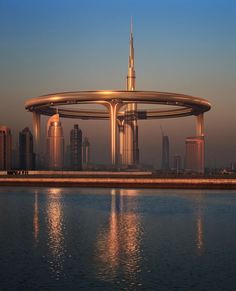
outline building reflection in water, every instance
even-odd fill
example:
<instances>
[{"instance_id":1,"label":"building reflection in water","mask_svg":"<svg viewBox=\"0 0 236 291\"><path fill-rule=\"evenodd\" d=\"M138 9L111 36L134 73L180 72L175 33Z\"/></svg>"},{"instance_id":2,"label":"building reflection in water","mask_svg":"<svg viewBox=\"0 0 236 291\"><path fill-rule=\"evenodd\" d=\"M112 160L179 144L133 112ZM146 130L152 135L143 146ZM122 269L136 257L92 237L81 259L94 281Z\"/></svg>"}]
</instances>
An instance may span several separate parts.
<instances>
[{"instance_id":1,"label":"building reflection in water","mask_svg":"<svg viewBox=\"0 0 236 291\"><path fill-rule=\"evenodd\" d=\"M203 241L203 221L201 213L200 213L197 218L197 248L201 254L202 251L204 246Z\"/></svg>"},{"instance_id":2,"label":"building reflection in water","mask_svg":"<svg viewBox=\"0 0 236 291\"><path fill-rule=\"evenodd\" d=\"M98 273L100 278L107 281L113 280L118 274L123 273L128 285L130 283L133 287L138 284L137 275L140 271L141 253L141 248L142 230L138 210L137 199L130 199L130 195L137 195L137 190L112 190L111 192L111 207L108 228L104 229L99 233L97 241L97 249L96 256L99 261L98 263L99 271Z\"/></svg>"},{"instance_id":3,"label":"building reflection in water","mask_svg":"<svg viewBox=\"0 0 236 291\"><path fill-rule=\"evenodd\" d=\"M37 245L39 237L39 218L38 201L38 192L39 191L35 190L34 201L34 216L33 220L34 236L35 244Z\"/></svg>"},{"instance_id":4,"label":"building reflection in water","mask_svg":"<svg viewBox=\"0 0 236 291\"><path fill-rule=\"evenodd\" d=\"M47 208L47 216L48 238L48 243L49 249L51 253L50 266L53 273L58 280L62 276L63 272L63 266L65 251L64 245L63 222L62 203L61 194L61 190L56 188L50 188L48 195Z\"/></svg>"},{"instance_id":5,"label":"building reflection in water","mask_svg":"<svg viewBox=\"0 0 236 291\"><path fill-rule=\"evenodd\" d=\"M196 228L197 232L196 239L196 243L197 251L199 255L202 255L204 248L204 241L203 234L204 236L203 229L203 222L204 204L204 199L202 191L198 191L196 194L196 200L195 198L196 204L196 211L197 215L196 222Z\"/></svg>"}]
</instances>

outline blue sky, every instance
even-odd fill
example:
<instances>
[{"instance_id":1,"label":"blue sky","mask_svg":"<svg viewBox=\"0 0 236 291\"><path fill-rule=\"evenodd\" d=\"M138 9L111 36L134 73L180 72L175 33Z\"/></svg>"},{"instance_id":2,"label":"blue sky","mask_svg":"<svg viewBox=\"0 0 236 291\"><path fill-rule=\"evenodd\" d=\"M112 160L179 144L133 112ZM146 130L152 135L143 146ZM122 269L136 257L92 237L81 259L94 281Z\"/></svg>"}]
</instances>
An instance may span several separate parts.
<instances>
[{"instance_id":1,"label":"blue sky","mask_svg":"<svg viewBox=\"0 0 236 291\"><path fill-rule=\"evenodd\" d=\"M235 94L236 60L235 56L236 46L235 28L236 24L236 2L227 0L159 0L135 1L123 0L111 1L99 0L95 1L25 0L0 0L0 96L1 100L0 117L0 124L5 124L11 127L15 135L25 126L31 124L31 115L24 110L24 102L28 98L56 91L104 89L124 89L127 69L130 18L132 14L134 22L135 60L137 80L137 90L152 90L184 93L209 99L212 104L212 110L206 116L207 162L209 166L227 165L232 161L236 161L236 134L235 111L236 107ZM194 135L194 117L177 120L141 122L140 127L141 139L140 137L141 160L146 163L154 162L158 165L160 161L161 140L160 123L170 137L172 154L184 154L184 140L186 136ZM78 121L85 135L89 136L91 143L95 145L93 152L94 162L108 161L107 149L109 141L107 122L100 122L95 133L92 121L85 122ZM64 120L65 134L72 123Z\"/></svg>"}]
</instances>

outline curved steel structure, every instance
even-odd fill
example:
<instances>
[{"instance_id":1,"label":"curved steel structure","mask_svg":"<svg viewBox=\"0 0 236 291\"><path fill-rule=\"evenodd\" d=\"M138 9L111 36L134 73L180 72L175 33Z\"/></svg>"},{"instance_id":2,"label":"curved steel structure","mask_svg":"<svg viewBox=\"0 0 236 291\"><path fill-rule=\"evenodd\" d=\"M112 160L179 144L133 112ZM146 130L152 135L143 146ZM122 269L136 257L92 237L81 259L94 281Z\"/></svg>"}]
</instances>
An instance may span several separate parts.
<instances>
[{"instance_id":1,"label":"curved steel structure","mask_svg":"<svg viewBox=\"0 0 236 291\"><path fill-rule=\"evenodd\" d=\"M76 91L74 92L67 92L50 94L31 99L26 102L25 107L28 111L35 112L39 114L51 116L58 111L61 117L69 118L88 119L107 119L111 116L107 110L87 110L81 109L75 110L63 108L56 109L55 107L67 105L84 104L100 104L108 107L109 103L115 103L119 104L118 120L124 116L124 111L122 111L122 106L135 103L136 104L152 104L171 105L176 107L168 109L165 108L156 110L152 109L148 110L138 110L137 119L161 118L182 117L192 115L198 115L210 110L211 107L209 102L204 99L181 94L151 91Z\"/></svg>"},{"instance_id":2,"label":"curved steel structure","mask_svg":"<svg viewBox=\"0 0 236 291\"><path fill-rule=\"evenodd\" d=\"M197 116L197 135L203 135L203 113L211 109L210 103L204 99L181 94L150 91L76 91L74 92L67 92L50 94L31 99L26 102L25 107L28 111L33 112L34 130L36 142L36 147L39 142L40 130L40 115L45 115L50 116L58 112L61 117L69 118L88 119L110 119L111 125L111 150L112 164L116 164L117 160L117 143L116 139L117 131L117 123L122 123L125 118L136 119L155 119L181 117L192 115ZM124 109L122 111L122 107L131 104L152 104L173 106L175 107L153 110L155 109L129 111L129 117ZM76 104L99 104L105 106L106 110L90 110L80 109L74 110L66 108L66 105L74 105Z\"/></svg>"}]
</instances>

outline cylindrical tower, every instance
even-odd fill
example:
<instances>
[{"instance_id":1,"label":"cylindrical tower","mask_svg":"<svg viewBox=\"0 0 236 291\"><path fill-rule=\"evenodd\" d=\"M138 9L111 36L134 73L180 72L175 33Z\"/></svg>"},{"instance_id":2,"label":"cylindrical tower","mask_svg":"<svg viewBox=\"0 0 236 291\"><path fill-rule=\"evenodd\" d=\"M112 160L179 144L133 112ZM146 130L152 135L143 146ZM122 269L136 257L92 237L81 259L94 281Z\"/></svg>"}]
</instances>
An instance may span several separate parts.
<instances>
[{"instance_id":1,"label":"cylindrical tower","mask_svg":"<svg viewBox=\"0 0 236 291\"><path fill-rule=\"evenodd\" d=\"M10 128L9 128L6 126L0 126L0 170L7 170L11 169L12 165L12 137Z\"/></svg>"},{"instance_id":2,"label":"cylindrical tower","mask_svg":"<svg viewBox=\"0 0 236 291\"><path fill-rule=\"evenodd\" d=\"M20 169L27 170L33 170L35 167L35 156L33 148L33 136L31 132L28 127L25 127L19 134L19 155Z\"/></svg>"},{"instance_id":3,"label":"cylindrical tower","mask_svg":"<svg viewBox=\"0 0 236 291\"><path fill-rule=\"evenodd\" d=\"M59 117L59 114L56 114L49 118L47 125L47 144L48 164L48 168L51 170L60 170L63 168L64 160L64 142L63 131Z\"/></svg>"}]
</instances>

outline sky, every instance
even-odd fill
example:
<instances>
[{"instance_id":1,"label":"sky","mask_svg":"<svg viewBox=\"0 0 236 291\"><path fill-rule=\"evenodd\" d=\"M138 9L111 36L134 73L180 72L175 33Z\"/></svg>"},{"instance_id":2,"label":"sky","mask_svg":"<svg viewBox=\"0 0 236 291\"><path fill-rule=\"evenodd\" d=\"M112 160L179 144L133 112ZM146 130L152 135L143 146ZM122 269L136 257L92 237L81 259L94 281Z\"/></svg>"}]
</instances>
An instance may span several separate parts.
<instances>
[{"instance_id":1,"label":"sky","mask_svg":"<svg viewBox=\"0 0 236 291\"><path fill-rule=\"evenodd\" d=\"M207 99L211 102L212 108L205 116L206 152L206 166L211 167L229 166L230 162L236 162L236 95L236 36L235 32L236 22L236 1L230 0L77 0L0 0L0 124L9 126L12 130L16 144L19 130L27 126L32 127L32 115L24 109L24 104L27 99L54 92L80 90L125 89L128 61L129 45L130 17L133 16L136 81L136 90L150 90L182 93ZM165 133L169 136L171 155L179 154L184 157L186 137L195 135L195 117L186 117L178 119L139 121L139 130L140 158L142 163L159 166L161 157L161 125ZM91 143L91 156L94 163L109 162L109 123L105 121L62 120L66 142L69 140L69 129L77 122L81 128L84 136L88 136ZM46 122L46 116L41 124L44 130Z\"/></svg>"}]
</instances>

